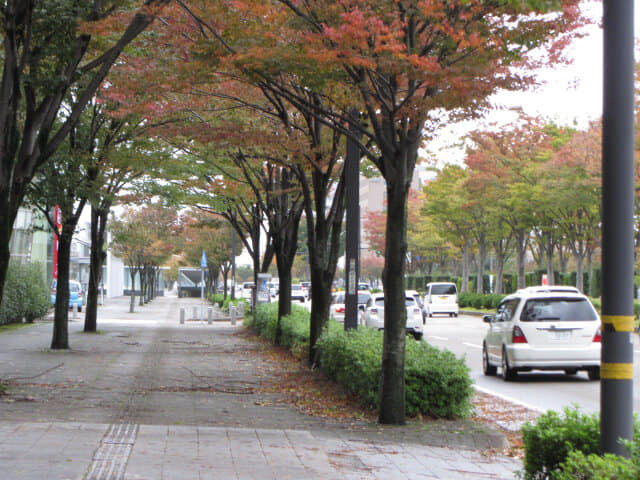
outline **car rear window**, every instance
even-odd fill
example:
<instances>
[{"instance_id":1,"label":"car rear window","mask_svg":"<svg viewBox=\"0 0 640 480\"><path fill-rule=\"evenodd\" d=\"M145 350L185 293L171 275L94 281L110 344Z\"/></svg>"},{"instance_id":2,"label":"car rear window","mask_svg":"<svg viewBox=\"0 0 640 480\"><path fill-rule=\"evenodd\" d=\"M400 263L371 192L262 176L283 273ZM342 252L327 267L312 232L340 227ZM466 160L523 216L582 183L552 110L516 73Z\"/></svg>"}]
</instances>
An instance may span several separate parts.
<instances>
[{"instance_id":1,"label":"car rear window","mask_svg":"<svg viewBox=\"0 0 640 480\"><path fill-rule=\"evenodd\" d=\"M79 291L79 288L77 284L71 283L69 285L69 291L74 293Z\"/></svg>"},{"instance_id":2,"label":"car rear window","mask_svg":"<svg viewBox=\"0 0 640 480\"><path fill-rule=\"evenodd\" d=\"M579 298L555 298L553 299L531 299L527 301L523 309L520 317L521 321L529 322L546 321L594 321L598 319L595 311L588 300Z\"/></svg>"},{"instance_id":3,"label":"car rear window","mask_svg":"<svg viewBox=\"0 0 640 480\"><path fill-rule=\"evenodd\" d=\"M367 293L359 293L358 296L357 303L360 304L364 304L368 302L368 301L371 297L371 295Z\"/></svg>"},{"instance_id":4,"label":"car rear window","mask_svg":"<svg viewBox=\"0 0 640 480\"><path fill-rule=\"evenodd\" d=\"M455 295L456 293L456 286L452 284L450 285L432 285L431 290L431 294L434 295Z\"/></svg>"}]
</instances>

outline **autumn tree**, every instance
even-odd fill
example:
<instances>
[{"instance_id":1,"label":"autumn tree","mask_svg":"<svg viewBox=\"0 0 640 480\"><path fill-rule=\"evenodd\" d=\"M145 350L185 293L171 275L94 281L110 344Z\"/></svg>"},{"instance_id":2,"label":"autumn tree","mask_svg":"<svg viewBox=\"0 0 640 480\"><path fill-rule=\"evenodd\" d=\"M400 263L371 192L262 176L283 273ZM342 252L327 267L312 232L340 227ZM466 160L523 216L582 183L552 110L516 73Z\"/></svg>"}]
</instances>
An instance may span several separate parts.
<instances>
[{"instance_id":1,"label":"autumn tree","mask_svg":"<svg viewBox=\"0 0 640 480\"><path fill-rule=\"evenodd\" d=\"M125 47L154 20L159 11L169 0L119 1L37 0L8 0L0 6L3 41L3 71L0 86L0 215L0 298L2 293L10 256L9 247L13 224L30 182L37 171L56 151L78 121L82 112L108 74L111 67ZM59 114L67 93L73 86L78 86L78 92L69 107L70 113L59 123Z\"/></svg>"},{"instance_id":2,"label":"autumn tree","mask_svg":"<svg viewBox=\"0 0 640 480\"><path fill-rule=\"evenodd\" d=\"M202 35L197 43L188 34L176 58L211 59L215 69L198 69L203 76L227 79L241 73L279 103L288 103L320 125L325 125L358 141L362 152L379 170L386 182L388 209L383 281L386 295L380 422L385 423L404 423L404 363L405 319L404 278L407 249L407 196L419 149L424 139L440 124L458 118L476 115L488 104L487 98L501 88L516 89L526 85L531 78L523 68L511 70L512 65L522 67L528 51L548 45L554 55L567 40L565 33L577 25L578 1L548 2L492 2L444 1L407 3L388 0L307 1L303 3L287 0L258 1L245 0L241 2L180 3L190 6L188 18L196 23L194 31ZM198 46L198 56L190 56L184 45ZM233 70L221 61L222 56L233 64ZM560 13L548 11L562 6Z\"/></svg>"}]
</instances>

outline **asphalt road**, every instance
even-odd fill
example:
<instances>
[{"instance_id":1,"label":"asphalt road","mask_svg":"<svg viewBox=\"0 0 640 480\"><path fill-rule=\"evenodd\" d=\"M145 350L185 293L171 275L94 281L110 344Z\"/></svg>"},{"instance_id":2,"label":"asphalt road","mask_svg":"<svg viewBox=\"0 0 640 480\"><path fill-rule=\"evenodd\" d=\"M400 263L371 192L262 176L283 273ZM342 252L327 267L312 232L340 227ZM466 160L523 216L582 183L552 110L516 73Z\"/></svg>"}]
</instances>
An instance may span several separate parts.
<instances>
[{"instance_id":1,"label":"asphalt road","mask_svg":"<svg viewBox=\"0 0 640 480\"><path fill-rule=\"evenodd\" d=\"M519 373L516 382L506 382L500 377L486 377L482 371L482 341L488 327L479 316L462 315L457 318L441 317L428 318L425 327L425 338L430 344L442 348L447 348L460 357L464 356L471 371L472 379L479 389L507 398L536 409L561 411L565 407L577 404L582 411L590 413L600 411L600 382L589 381L585 372L580 372L572 377L561 372L546 372L538 371ZM640 412L640 343L638 335L634 335L634 412Z\"/></svg>"}]
</instances>

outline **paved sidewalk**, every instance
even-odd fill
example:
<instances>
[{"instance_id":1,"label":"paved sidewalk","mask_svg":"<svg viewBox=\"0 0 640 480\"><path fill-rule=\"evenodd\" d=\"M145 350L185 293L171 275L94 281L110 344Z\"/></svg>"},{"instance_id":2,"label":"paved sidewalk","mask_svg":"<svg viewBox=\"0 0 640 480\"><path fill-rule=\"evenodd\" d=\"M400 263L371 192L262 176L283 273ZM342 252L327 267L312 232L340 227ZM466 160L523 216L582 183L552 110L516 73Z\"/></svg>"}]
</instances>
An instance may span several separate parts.
<instances>
[{"instance_id":1,"label":"paved sidewalk","mask_svg":"<svg viewBox=\"0 0 640 480\"><path fill-rule=\"evenodd\" d=\"M199 300L162 297L128 314L128 298L112 299L99 310L98 335L82 333L83 313L70 323L70 351L50 351L51 323L44 323L0 334L0 380L8 382L8 394L0 397L0 478L9 480L46 479L52 480L215 479L515 479L522 466L518 460L486 451L502 446L503 436L471 422L436 422L426 427L384 427L364 423L344 425L324 419L307 416L287 405L268 386L278 382L278 371L259 351L260 347L243 336L241 322L234 326L227 321L179 323L179 309L200 306Z\"/></svg>"}]
</instances>

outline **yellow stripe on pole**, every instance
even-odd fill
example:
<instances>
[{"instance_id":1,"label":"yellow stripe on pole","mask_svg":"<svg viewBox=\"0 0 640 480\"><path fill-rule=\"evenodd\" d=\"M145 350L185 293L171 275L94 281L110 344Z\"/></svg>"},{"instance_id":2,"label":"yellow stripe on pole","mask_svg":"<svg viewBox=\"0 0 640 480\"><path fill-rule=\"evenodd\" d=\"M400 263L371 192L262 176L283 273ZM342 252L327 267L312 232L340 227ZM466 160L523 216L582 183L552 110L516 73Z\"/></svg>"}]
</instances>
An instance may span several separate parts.
<instances>
[{"instance_id":1,"label":"yellow stripe on pole","mask_svg":"<svg viewBox=\"0 0 640 480\"><path fill-rule=\"evenodd\" d=\"M634 332L634 316L625 316L603 315L602 320L603 324L611 324L616 332Z\"/></svg>"},{"instance_id":2,"label":"yellow stripe on pole","mask_svg":"<svg viewBox=\"0 0 640 480\"><path fill-rule=\"evenodd\" d=\"M633 380L633 363L601 363L601 379L627 380Z\"/></svg>"}]
</instances>

